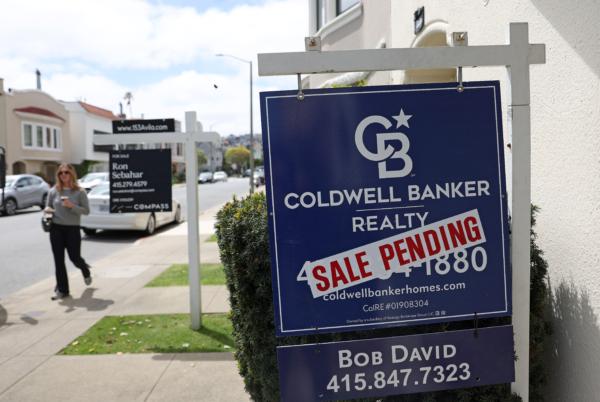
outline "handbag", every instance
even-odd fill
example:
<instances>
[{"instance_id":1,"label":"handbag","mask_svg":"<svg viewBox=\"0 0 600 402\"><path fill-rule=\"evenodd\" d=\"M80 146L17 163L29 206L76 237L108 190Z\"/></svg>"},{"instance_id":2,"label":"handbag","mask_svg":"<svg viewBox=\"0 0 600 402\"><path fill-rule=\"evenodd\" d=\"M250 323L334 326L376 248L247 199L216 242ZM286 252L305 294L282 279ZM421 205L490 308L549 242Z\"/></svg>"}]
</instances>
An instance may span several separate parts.
<instances>
[{"instance_id":1,"label":"handbag","mask_svg":"<svg viewBox=\"0 0 600 402\"><path fill-rule=\"evenodd\" d=\"M42 216L41 222L42 228L44 232L49 232L52 226L53 216L53 214L51 213L44 212Z\"/></svg>"}]
</instances>

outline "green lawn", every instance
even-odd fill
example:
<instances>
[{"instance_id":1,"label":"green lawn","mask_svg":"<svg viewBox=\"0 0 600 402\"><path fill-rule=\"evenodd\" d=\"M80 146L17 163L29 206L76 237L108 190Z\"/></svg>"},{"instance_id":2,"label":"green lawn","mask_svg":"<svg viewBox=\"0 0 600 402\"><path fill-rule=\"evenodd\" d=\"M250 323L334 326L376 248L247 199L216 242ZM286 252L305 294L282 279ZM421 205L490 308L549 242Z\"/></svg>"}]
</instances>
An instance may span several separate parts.
<instances>
[{"instance_id":1,"label":"green lawn","mask_svg":"<svg viewBox=\"0 0 600 402\"><path fill-rule=\"evenodd\" d=\"M216 234L212 234L207 240L206 238L206 242L217 242L218 239L217 238Z\"/></svg>"},{"instance_id":2,"label":"green lawn","mask_svg":"<svg viewBox=\"0 0 600 402\"><path fill-rule=\"evenodd\" d=\"M180 286L185 286L189 285L188 276L188 264L173 264L173 265L156 277L145 286L147 287ZM222 264L201 264L201 285L225 285L225 276Z\"/></svg>"},{"instance_id":3,"label":"green lawn","mask_svg":"<svg viewBox=\"0 0 600 402\"><path fill-rule=\"evenodd\" d=\"M132 353L171 353L194 352L213 352L234 351L231 322L226 314L203 314L202 319L203 327L196 332L190 328L190 314L167 314L160 315L110 316L104 317L84 334L58 353L65 355Z\"/></svg>"}]
</instances>

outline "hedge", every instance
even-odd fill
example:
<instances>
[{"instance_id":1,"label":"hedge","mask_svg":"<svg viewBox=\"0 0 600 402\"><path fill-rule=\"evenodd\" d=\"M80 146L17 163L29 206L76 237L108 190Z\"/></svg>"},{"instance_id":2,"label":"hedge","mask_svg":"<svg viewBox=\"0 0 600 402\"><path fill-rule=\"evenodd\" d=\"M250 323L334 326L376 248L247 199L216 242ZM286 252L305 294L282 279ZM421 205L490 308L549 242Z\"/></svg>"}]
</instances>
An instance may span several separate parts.
<instances>
[{"instance_id":1,"label":"hedge","mask_svg":"<svg viewBox=\"0 0 600 402\"><path fill-rule=\"evenodd\" d=\"M279 401L278 368L276 358L276 346L283 345L322 342L392 336L473 328L473 321L426 325L409 328L393 328L336 334L325 334L297 337L275 338L275 331L272 297L266 201L264 193L257 193L244 199L235 199L224 206L217 216L216 232L230 296L234 338L236 345L235 356L247 391L255 402ZM541 401L545 376L542 363L542 344L549 331L549 325L543 314L549 296L546 285L547 265L542 257L542 253L535 243L535 234L532 230L531 245L531 299L530 392L531 400ZM521 397L511 394L509 384L472 388L361 400L366 401L379 400L389 402L420 401L433 402L452 401L465 402L520 401ZM479 320L479 327L510 324L510 317ZM532 208L532 224L537 210Z\"/></svg>"}]
</instances>

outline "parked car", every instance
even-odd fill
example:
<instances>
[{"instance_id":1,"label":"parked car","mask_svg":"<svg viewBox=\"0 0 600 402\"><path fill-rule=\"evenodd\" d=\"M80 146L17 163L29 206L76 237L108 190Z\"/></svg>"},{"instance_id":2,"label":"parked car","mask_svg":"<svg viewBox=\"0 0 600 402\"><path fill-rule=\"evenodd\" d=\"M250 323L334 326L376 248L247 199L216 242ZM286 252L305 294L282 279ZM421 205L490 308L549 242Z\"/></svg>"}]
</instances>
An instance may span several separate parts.
<instances>
[{"instance_id":1,"label":"parked car","mask_svg":"<svg viewBox=\"0 0 600 402\"><path fill-rule=\"evenodd\" d=\"M228 178L227 174L223 171L218 171L213 174L213 181L216 182L221 181L225 182L229 179Z\"/></svg>"},{"instance_id":2,"label":"parked car","mask_svg":"<svg viewBox=\"0 0 600 402\"><path fill-rule=\"evenodd\" d=\"M110 188L108 182L104 182L93 188L88 195L90 210L90 214L81 216L81 227L85 234L90 235L94 234L99 230L134 230L143 231L148 235L153 234L158 227L174 222L181 222L181 206L174 198L172 201L172 211L160 212L112 213L114 214L109 213L109 198Z\"/></svg>"},{"instance_id":3,"label":"parked car","mask_svg":"<svg viewBox=\"0 0 600 402\"><path fill-rule=\"evenodd\" d=\"M109 181L109 172L92 172L85 175L81 178L78 181L79 186L89 193L91 189L103 182Z\"/></svg>"},{"instance_id":4,"label":"parked car","mask_svg":"<svg viewBox=\"0 0 600 402\"><path fill-rule=\"evenodd\" d=\"M209 183L213 181L213 173L211 172L201 172L199 175L198 179L198 183Z\"/></svg>"},{"instance_id":5,"label":"parked car","mask_svg":"<svg viewBox=\"0 0 600 402\"><path fill-rule=\"evenodd\" d=\"M255 171L254 174L254 184L257 188L258 187L265 184L265 181L264 172L259 171Z\"/></svg>"},{"instance_id":6,"label":"parked car","mask_svg":"<svg viewBox=\"0 0 600 402\"><path fill-rule=\"evenodd\" d=\"M28 208L34 206L39 206L43 209L45 206L47 195L50 187L43 179L38 176L27 174L21 174L19 175L10 175L6 176L6 185L4 189L4 204L0 206L0 211L7 215L14 215L17 210Z\"/></svg>"}]
</instances>

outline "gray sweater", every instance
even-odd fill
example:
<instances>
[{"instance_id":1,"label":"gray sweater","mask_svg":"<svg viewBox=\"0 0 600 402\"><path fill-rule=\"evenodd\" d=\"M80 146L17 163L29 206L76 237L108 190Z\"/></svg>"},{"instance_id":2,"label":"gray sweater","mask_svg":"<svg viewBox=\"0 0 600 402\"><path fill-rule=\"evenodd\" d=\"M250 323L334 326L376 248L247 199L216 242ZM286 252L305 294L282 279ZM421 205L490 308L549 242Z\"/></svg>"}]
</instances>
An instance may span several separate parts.
<instances>
[{"instance_id":1,"label":"gray sweater","mask_svg":"<svg viewBox=\"0 0 600 402\"><path fill-rule=\"evenodd\" d=\"M73 226L80 226L80 216L89 214L89 205L87 195L84 190L79 190L63 189L63 191L59 193L55 186L48 192L47 205L54 209L53 222L60 225ZM61 197L66 195L75 206L72 208L63 207Z\"/></svg>"}]
</instances>

